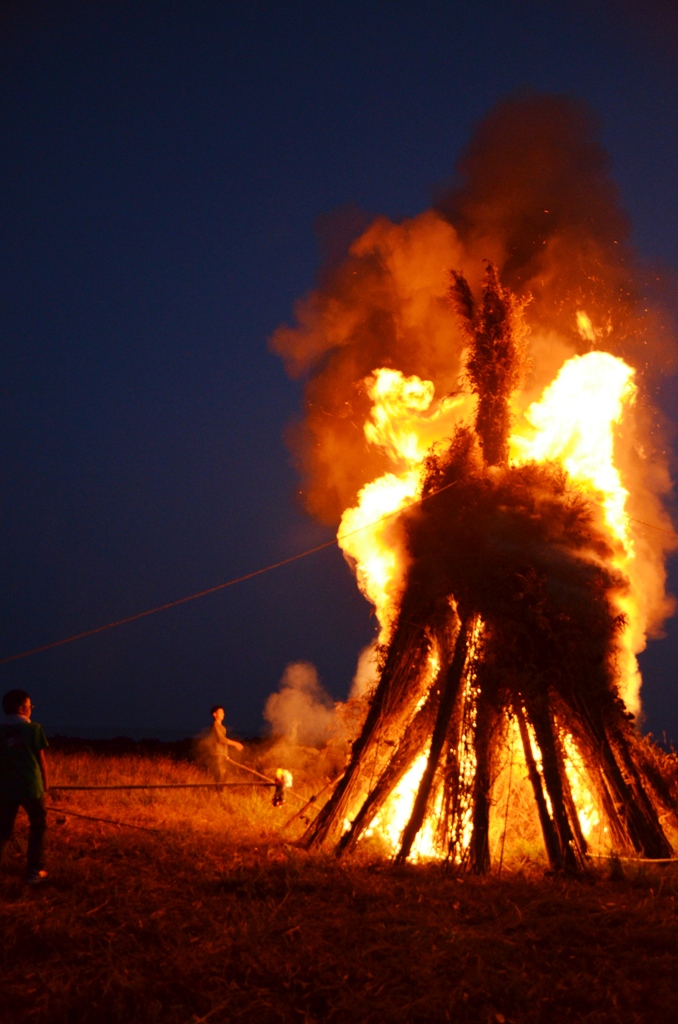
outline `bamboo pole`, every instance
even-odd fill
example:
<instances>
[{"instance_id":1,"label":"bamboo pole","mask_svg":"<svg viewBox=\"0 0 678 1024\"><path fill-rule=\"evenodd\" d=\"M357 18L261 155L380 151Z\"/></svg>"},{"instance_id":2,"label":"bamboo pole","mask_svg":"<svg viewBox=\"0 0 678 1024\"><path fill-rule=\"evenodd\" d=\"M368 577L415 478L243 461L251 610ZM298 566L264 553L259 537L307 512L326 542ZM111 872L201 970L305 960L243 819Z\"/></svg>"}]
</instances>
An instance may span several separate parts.
<instances>
[{"instance_id":1,"label":"bamboo pole","mask_svg":"<svg viewBox=\"0 0 678 1024\"><path fill-rule=\"evenodd\" d=\"M435 772L439 761L450 721L459 692L467 659L471 634L476 621L476 615L462 615L460 627L451 664L448 669L433 731L428 759L413 806L410 818L403 832L400 849L396 857L396 863L404 863L410 854L412 845L423 822Z\"/></svg>"},{"instance_id":2,"label":"bamboo pole","mask_svg":"<svg viewBox=\"0 0 678 1024\"><path fill-rule=\"evenodd\" d=\"M473 828L469 853L471 871L476 874L486 874L491 867L489 841L491 773L492 757L492 735L497 722L497 714L485 687L481 687L476 707L476 724L474 734L474 746L476 761L473 792Z\"/></svg>"},{"instance_id":3,"label":"bamboo pole","mask_svg":"<svg viewBox=\"0 0 678 1024\"><path fill-rule=\"evenodd\" d=\"M527 710L535 731L537 743L541 751L543 779L552 805L551 817L554 823L564 867L571 871L581 870L585 853L577 844L566 809L565 787L569 788L569 783L565 775L564 768L561 773L556 739L548 709L548 696L542 693L537 701L529 702Z\"/></svg>"},{"instance_id":4,"label":"bamboo pole","mask_svg":"<svg viewBox=\"0 0 678 1024\"><path fill-rule=\"evenodd\" d=\"M336 851L339 856L351 851L355 846L362 833L374 819L392 792L410 768L423 749L434 722L439 699L438 678L431 687L425 702L409 724L395 753L384 769L375 787L368 795L353 821L350 829L342 835Z\"/></svg>"},{"instance_id":5,"label":"bamboo pole","mask_svg":"<svg viewBox=\"0 0 678 1024\"><path fill-rule=\"evenodd\" d=\"M361 732L353 745L351 758L344 775L334 792L302 839L302 845L308 848L339 840L344 820L361 784L361 776L367 755L376 748L384 724L392 726L402 719L405 704L416 703L420 690L419 682L430 644L429 623L430 617L430 601L421 606L418 590L410 587L406 592L382 673Z\"/></svg>"},{"instance_id":6,"label":"bamboo pole","mask_svg":"<svg viewBox=\"0 0 678 1024\"><path fill-rule=\"evenodd\" d=\"M528 772L534 795L548 859L552 870L560 870L563 866L563 858L554 825L548 811L542 783L532 751L530 738L524 714L522 708L517 704L514 709L518 723Z\"/></svg>"}]
</instances>

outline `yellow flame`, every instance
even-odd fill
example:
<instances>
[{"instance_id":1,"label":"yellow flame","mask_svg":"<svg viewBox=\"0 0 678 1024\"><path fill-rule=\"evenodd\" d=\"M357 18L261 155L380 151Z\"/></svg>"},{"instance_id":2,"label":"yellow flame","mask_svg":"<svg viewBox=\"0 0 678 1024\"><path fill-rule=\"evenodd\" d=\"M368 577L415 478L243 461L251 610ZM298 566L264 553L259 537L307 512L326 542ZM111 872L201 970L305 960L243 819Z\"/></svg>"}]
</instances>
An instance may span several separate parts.
<instances>
[{"instance_id":1,"label":"yellow flame","mask_svg":"<svg viewBox=\"0 0 678 1024\"><path fill-rule=\"evenodd\" d=\"M587 340L592 343L595 343L597 335L589 316L582 310L577 310L576 315L577 328L582 339Z\"/></svg>"},{"instance_id":2,"label":"yellow flame","mask_svg":"<svg viewBox=\"0 0 678 1024\"><path fill-rule=\"evenodd\" d=\"M606 527L616 550L611 564L632 579L636 553L630 530L626 507L629 495L615 464L615 430L636 394L635 371L621 359L604 352L594 351L582 356L575 356L565 362L556 378L545 390L541 399L530 406L510 439L511 459L518 463L530 460L559 462L590 499L602 506ZM620 694L632 712L638 712L640 679L636 655L645 645L646 623L643 598L631 588L626 594L616 596L617 609L627 617L628 625L621 638L618 662Z\"/></svg>"},{"instance_id":3,"label":"yellow flame","mask_svg":"<svg viewBox=\"0 0 678 1024\"><path fill-rule=\"evenodd\" d=\"M435 398L433 384L416 376L406 377L395 369L379 368L365 381L373 406L364 428L367 443L378 447L390 460L391 470L368 484L359 492L357 505L343 513L338 536L340 545L355 569L360 589L375 607L381 630L380 640L385 641L400 599L409 556L396 512L417 500L421 492L425 455L434 443L452 435L457 425L471 414L474 400L469 396ZM615 428L635 394L634 371L624 361L605 352L595 351L568 359L539 401L533 403L519 420L510 439L511 460L518 464L529 460L561 462L574 482L602 506L611 541L617 545L613 565L628 574L635 554L626 515L627 492L614 461ZM645 624L633 594L618 598L619 609L630 621L620 654L621 692L633 712L638 708L639 675L635 654L644 646Z\"/></svg>"},{"instance_id":4,"label":"yellow flame","mask_svg":"<svg viewBox=\"0 0 678 1024\"><path fill-rule=\"evenodd\" d=\"M419 496L421 483L418 472L410 471L397 476L391 472L366 485L360 492L358 505L342 514L338 535L338 542L345 555L354 565L358 584L362 592L374 606L383 634L387 629L397 609L408 561L404 539L397 517L391 517L393 513L413 502Z\"/></svg>"},{"instance_id":5,"label":"yellow flame","mask_svg":"<svg viewBox=\"0 0 678 1024\"><path fill-rule=\"evenodd\" d=\"M421 461L426 452L417 430L418 418L429 409L434 396L434 387L431 381L422 381L417 375L406 378L397 370L383 368L376 371L373 378L368 379L368 393L373 402L373 407L364 428L367 441L383 448L396 460L401 460L406 466Z\"/></svg>"},{"instance_id":6,"label":"yellow flame","mask_svg":"<svg viewBox=\"0 0 678 1024\"><path fill-rule=\"evenodd\" d=\"M381 367L365 380L373 405L364 429L366 441L382 450L390 459L393 470L367 484L359 493L357 504L343 513L338 532L338 542L345 555L354 566L360 590L374 606L381 629L380 640L384 640L397 609L408 559L399 520L392 514L418 500L421 492L425 455L433 443L453 433L458 421L472 409L472 399L466 395L446 396L434 403L434 385L415 376L406 377L399 371Z\"/></svg>"},{"instance_id":7,"label":"yellow flame","mask_svg":"<svg viewBox=\"0 0 678 1024\"><path fill-rule=\"evenodd\" d=\"M586 766L573 738L568 732L562 735L563 746L565 751L565 768L583 835L588 839L591 835L594 828L600 824L600 815L594 798L588 784Z\"/></svg>"},{"instance_id":8,"label":"yellow flame","mask_svg":"<svg viewBox=\"0 0 678 1024\"><path fill-rule=\"evenodd\" d=\"M375 608L381 628L380 642L386 640L398 608L408 564L407 548L397 512L420 498L426 454L433 444L453 435L457 425L471 418L476 398L469 395L435 397L433 384L416 376L406 377L396 369L380 368L364 381L373 406L364 427L366 444L377 447L389 460L389 471L361 489L355 507L345 510L339 529L338 542L354 567L361 590ZM514 465L532 460L559 462L584 493L602 508L604 524L615 552L613 565L631 577L635 552L626 511L628 494L615 463L615 440L617 427L635 395L634 370L622 360L600 350L568 359L538 400L519 417L510 440L510 459ZM638 706L639 673L635 655L644 645L646 623L641 602L632 588L617 602L628 621L618 661L621 677L620 692L633 712ZM411 809L427 757L423 754L408 772L373 825L395 849ZM593 827L596 815L581 759L571 738L566 743L569 778L584 833ZM434 826L429 820L418 839L412 856L435 856ZM576 322L582 336L592 342L598 337L586 313L579 311ZM540 769L542 756L531 735L535 759ZM462 843L468 845L472 827L469 817ZM475 765L469 758L468 770L474 773Z\"/></svg>"},{"instance_id":9,"label":"yellow flame","mask_svg":"<svg viewBox=\"0 0 678 1024\"><path fill-rule=\"evenodd\" d=\"M614 426L620 422L625 404L635 395L634 370L620 359L604 352L592 352L582 356L574 356L564 364L555 381L546 388L540 401L532 404L523 415L528 427L523 426L521 433L514 433L510 440L512 461L558 461L564 466L573 481L601 495L607 523L613 535L625 545L630 545L625 509L628 492L622 485L614 460Z\"/></svg>"},{"instance_id":10,"label":"yellow flame","mask_svg":"<svg viewBox=\"0 0 678 1024\"><path fill-rule=\"evenodd\" d=\"M380 814L373 821L372 830L376 831L387 840L391 848L392 852L396 852L404 829L410 816L417 791L426 766L428 752L422 752L391 794Z\"/></svg>"}]
</instances>

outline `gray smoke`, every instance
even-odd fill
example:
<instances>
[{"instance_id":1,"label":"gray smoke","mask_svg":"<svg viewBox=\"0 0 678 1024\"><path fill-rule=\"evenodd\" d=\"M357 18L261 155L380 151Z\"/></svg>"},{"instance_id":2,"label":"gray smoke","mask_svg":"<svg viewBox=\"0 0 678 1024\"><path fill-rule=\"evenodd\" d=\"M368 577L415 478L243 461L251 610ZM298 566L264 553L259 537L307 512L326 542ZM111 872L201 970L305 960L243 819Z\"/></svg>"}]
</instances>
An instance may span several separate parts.
<instances>
[{"instance_id":1,"label":"gray smoke","mask_svg":"<svg viewBox=\"0 0 678 1024\"><path fill-rule=\"evenodd\" d=\"M279 691L269 696L264 709L264 718L270 725L272 733L293 743L308 746L322 746L326 744L333 730L335 715L334 702L321 686L316 669L311 663L300 661L288 665L281 680Z\"/></svg>"}]
</instances>

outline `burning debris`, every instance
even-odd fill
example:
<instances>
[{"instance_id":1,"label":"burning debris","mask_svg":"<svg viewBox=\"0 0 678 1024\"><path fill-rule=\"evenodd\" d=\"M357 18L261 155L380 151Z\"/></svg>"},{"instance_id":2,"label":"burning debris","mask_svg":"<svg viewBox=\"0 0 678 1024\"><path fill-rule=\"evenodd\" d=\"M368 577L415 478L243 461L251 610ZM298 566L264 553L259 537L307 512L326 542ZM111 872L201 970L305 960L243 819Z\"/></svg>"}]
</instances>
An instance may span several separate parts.
<instances>
[{"instance_id":1,"label":"burning debris","mask_svg":"<svg viewBox=\"0 0 678 1024\"><path fill-rule=\"evenodd\" d=\"M379 619L379 676L345 773L308 831L304 842L345 853L376 829L399 861L418 856L442 857L481 873L489 869L495 787L509 756L529 779L550 866L579 870L593 846L663 859L673 852L664 828L676 808L659 774L652 770L631 720L639 708L637 653L670 607L663 590L662 537L635 530L628 511L666 525L658 498L666 479L637 441L643 415L633 367L604 347L637 354L643 327L634 302L630 257L614 251L620 219L605 185L601 152L590 139L580 111L562 102L525 101L491 115L465 158L470 182L447 202L445 217L430 213L400 228L379 222L357 241L330 292L314 297L301 312L302 328L278 333L274 344L298 364L332 350L309 383L309 507L325 514L344 495L339 541ZM479 281L474 256L481 243L493 258ZM441 294L441 259L454 269L448 295ZM490 160L490 125L507 160ZM362 424L362 447L355 437L356 424Z\"/></svg>"},{"instance_id":2,"label":"burning debris","mask_svg":"<svg viewBox=\"0 0 678 1024\"><path fill-rule=\"evenodd\" d=\"M282 806L284 802L286 789L291 789L293 782L292 773L285 769L277 768L275 776L275 788L272 803L274 807Z\"/></svg>"}]
</instances>

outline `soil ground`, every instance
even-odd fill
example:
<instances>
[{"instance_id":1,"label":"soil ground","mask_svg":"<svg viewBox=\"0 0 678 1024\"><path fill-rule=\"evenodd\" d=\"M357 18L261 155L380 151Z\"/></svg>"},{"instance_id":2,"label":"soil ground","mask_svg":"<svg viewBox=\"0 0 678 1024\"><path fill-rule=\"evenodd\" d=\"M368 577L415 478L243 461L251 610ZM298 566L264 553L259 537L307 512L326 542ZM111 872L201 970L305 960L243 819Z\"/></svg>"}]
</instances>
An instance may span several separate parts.
<instances>
[{"instance_id":1,"label":"soil ground","mask_svg":"<svg viewBox=\"0 0 678 1024\"><path fill-rule=\"evenodd\" d=\"M515 1024L662 1022L674 1018L678 1004L678 863L661 866L606 864L581 879L547 876L538 861L480 879L421 864L399 868L367 854L350 862L304 852L293 844L304 826L297 820L287 825L298 804L272 808L270 789L245 787L227 791L185 790L55 794L50 804L49 880L31 890L23 883L24 822L17 824L17 845L7 856L0 878L2 1024L106 1022L188 1024L237 1022L483 1022ZM55 752L53 782L206 781L200 767L157 754L116 756ZM74 815L124 820L125 827Z\"/></svg>"}]
</instances>

